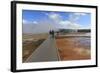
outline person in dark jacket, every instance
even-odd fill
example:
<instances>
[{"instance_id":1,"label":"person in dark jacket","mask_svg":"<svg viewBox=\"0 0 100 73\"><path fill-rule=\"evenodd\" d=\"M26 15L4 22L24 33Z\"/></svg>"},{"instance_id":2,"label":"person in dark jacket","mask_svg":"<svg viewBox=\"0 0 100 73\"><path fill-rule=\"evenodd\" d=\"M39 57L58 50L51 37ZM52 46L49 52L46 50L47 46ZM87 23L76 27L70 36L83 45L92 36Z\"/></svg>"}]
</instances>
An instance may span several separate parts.
<instances>
[{"instance_id":1,"label":"person in dark jacket","mask_svg":"<svg viewBox=\"0 0 100 73\"><path fill-rule=\"evenodd\" d=\"M49 33L52 37L53 39L54 37L54 31L52 30L51 29Z\"/></svg>"}]
</instances>

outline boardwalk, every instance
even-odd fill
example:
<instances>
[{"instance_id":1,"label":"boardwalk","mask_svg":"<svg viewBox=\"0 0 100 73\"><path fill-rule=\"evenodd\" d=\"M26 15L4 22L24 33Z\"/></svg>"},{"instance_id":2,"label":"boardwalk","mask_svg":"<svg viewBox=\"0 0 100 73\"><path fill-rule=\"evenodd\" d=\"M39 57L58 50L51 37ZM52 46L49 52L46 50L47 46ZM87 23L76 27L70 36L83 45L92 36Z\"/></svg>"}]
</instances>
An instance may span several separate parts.
<instances>
[{"instance_id":1,"label":"boardwalk","mask_svg":"<svg viewBox=\"0 0 100 73\"><path fill-rule=\"evenodd\" d=\"M49 36L42 44L38 47L26 61L27 62L39 62L52 61L58 61L59 60L59 56L58 51L56 46L55 39Z\"/></svg>"}]
</instances>

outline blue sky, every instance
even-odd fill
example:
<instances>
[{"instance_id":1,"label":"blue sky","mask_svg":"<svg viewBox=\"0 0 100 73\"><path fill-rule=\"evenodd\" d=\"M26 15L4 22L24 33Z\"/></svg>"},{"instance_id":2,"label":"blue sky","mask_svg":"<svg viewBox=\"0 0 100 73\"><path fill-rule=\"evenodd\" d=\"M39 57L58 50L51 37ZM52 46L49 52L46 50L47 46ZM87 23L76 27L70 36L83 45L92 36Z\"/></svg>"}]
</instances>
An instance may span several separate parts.
<instances>
[{"instance_id":1,"label":"blue sky","mask_svg":"<svg viewBox=\"0 0 100 73\"><path fill-rule=\"evenodd\" d=\"M81 29L90 28L91 24L91 14L90 13L86 13L82 12L83 13L75 12L59 12L47 11L43 11L29 10L23 10L22 15L23 24L27 24L27 25L31 24L36 25L34 24L42 25L41 22L45 21L49 23L49 22L55 25L56 26L58 26L62 28L67 28L65 29L69 28L67 27L80 29L83 28Z\"/></svg>"}]
</instances>

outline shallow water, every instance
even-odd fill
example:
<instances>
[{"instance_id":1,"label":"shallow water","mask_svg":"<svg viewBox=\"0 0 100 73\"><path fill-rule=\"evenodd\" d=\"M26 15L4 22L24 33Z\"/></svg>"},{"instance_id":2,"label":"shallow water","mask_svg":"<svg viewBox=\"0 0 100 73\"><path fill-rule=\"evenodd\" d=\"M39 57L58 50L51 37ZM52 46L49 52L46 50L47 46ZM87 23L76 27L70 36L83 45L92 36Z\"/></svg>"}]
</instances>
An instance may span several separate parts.
<instances>
[{"instance_id":1,"label":"shallow water","mask_svg":"<svg viewBox=\"0 0 100 73\"><path fill-rule=\"evenodd\" d=\"M57 47L59 50L59 54L61 58L61 60L80 60L91 59L91 38L89 37L84 37L80 36L78 37L74 36L76 37L70 37L66 38L68 37L64 38L60 38L59 40L59 37L56 41L57 45Z\"/></svg>"},{"instance_id":2,"label":"shallow water","mask_svg":"<svg viewBox=\"0 0 100 73\"><path fill-rule=\"evenodd\" d=\"M75 40L76 41L79 43L79 46L87 47L90 48L91 46L91 39L90 38L82 37L78 37L74 38Z\"/></svg>"}]
</instances>

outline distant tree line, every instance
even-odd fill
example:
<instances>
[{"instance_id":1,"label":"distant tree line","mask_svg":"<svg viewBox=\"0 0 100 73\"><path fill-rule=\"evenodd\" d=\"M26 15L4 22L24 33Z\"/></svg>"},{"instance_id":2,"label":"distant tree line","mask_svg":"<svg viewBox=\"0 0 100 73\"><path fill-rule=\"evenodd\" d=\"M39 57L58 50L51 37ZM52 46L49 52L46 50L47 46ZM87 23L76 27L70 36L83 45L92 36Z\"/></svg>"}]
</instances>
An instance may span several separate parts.
<instances>
[{"instance_id":1,"label":"distant tree line","mask_svg":"<svg viewBox=\"0 0 100 73\"><path fill-rule=\"evenodd\" d=\"M65 33L76 32L76 30L72 29L60 29L59 32L61 33Z\"/></svg>"},{"instance_id":2,"label":"distant tree line","mask_svg":"<svg viewBox=\"0 0 100 73\"><path fill-rule=\"evenodd\" d=\"M76 31L80 32L91 32L91 30L89 29L80 29Z\"/></svg>"},{"instance_id":3,"label":"distant tree line","mask_svg":"<svg viewBox=\"0 0 100 73\"><path fill-rule=\"evenodd\" d=\"M58 33L62 33L63 34L75 32L91 32L91 30L89 29L58 29L60 30L56 32Z\"/></svg>"}]
</instances>

